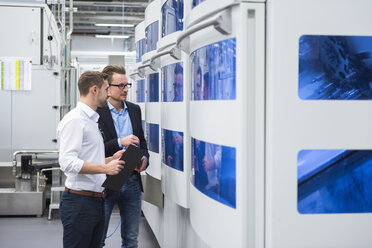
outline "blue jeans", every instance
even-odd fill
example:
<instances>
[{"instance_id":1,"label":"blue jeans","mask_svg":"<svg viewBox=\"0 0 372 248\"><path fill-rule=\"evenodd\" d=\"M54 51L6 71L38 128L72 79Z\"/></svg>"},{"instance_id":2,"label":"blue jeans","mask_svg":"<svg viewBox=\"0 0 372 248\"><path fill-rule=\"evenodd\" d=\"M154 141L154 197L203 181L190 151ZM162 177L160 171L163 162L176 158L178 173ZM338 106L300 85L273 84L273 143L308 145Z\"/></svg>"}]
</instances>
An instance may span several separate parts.
<instances>
[{"instance_id":1,"label":"blue jeans","mask_svg":"<svg viewBox=\"0 0 372 248\"><path fill-rule=\"evenodd\" d=\"M141 203L142 197L140 184L137 175L132 175L124 185L119 192L114 192L110 195L104 199L104 207L105 223L104 234L102 240L102 248L105 244L105 241L109 224L110 218L115 202L117 202L120 211L120 215L122 220L121 225L122 248L129 248L138 247L138 242L139 224L141 213Z\"/></svg>"},{"instance_id":2,"label":"blue jeans","mask_svg":"<svg viewBox=\"0 0 372 248\"><path fill-rule=\"evenodd\" d=\"M104 230L104 213L103 198L84 196L66 192L63 192L60 204L60 215L63 227L63 247L68 248L72 248L74 247L79 248L92 247L96 248L100 247L101 238Z\"/></svg>"}]
</instances>

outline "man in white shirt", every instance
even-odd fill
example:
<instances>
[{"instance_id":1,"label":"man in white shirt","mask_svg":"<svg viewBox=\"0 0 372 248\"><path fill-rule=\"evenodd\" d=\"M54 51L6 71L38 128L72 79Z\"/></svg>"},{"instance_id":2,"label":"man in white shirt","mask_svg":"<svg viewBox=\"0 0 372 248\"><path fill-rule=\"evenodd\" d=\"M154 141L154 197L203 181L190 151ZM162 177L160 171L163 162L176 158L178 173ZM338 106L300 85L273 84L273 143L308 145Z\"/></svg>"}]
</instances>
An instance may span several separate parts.
<instances>
[{"instance_id":1,"label":"man in white shirt","mask_svg":"<svg viewBox=\"0 0 372 248\"><path fill-rule=\"evenodd\" d=\"M63 226L63 246L68 248L75 247L100 247L100 243L104 228L103 201L103 189L101 186L107 176L104 174L113 175L118 174L123 167L124 162L119 160L124 151L120 151L116 153L111 157L105 159L105 153L103 139L97 123L99 116L96 111L97 107L102 107L107 105L108 89L107 75L99 72L86 72L81 75L78 84L80 95L80 100L75 109L71 110L61 121L58 126L57 131L59 146L59 161L61 169L65 174L67 178L65 184L65 191L62 196L60 206L60 214Z\"/></svg>"}]
</instances>

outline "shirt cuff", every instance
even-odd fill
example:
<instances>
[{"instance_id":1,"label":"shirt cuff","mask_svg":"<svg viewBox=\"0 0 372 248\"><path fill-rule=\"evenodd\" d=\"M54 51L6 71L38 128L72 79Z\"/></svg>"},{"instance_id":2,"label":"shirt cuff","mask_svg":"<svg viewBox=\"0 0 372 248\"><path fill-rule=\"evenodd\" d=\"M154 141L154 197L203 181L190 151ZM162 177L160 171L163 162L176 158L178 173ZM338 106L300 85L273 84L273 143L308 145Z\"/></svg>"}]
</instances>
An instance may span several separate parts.
<instances>
[{"instance_id":1,"label":"shirt cuff","mask_svg":"<svg viewBox=\"0 0 372 248\"><path fill-rule=\"evenodd\" d=\"M79 174L83 166L84 162L83 160L79 159L77 159L76 162L77 166L76 167L76 171L77 173L75 174Z\"/></svg>"},{"instance_id":2,"label":"shirt cuff","mask_svg":"<svg viewBox=\"0 0 372 248\"><path fill-rule=\"evenodd\" d=\"M120 138L118 138L118 145L120 148L124 148L123 147L121 143Z\"/></svg>"}]
</instances>

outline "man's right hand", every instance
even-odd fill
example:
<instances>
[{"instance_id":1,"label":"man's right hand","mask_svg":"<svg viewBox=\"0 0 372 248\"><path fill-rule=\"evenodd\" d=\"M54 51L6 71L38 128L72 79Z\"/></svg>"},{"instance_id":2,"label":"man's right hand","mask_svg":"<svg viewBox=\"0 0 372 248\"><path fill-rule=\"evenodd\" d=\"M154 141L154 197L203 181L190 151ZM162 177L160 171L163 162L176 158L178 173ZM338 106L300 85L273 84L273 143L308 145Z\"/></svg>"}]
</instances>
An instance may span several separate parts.
<instances>
[{"instance_id":1,"label":"man's right hand","mask_svg":"<svg viewBox=\"0 0 372 248\"><path fill-rule=\"evenodd\" d=\"M121 160L117 159L115 159L113 160L107 164L106 165L106 174L111 175L115 175L119 173L124 167L123 166L125 162Z\"/></svg>"},{"instance_id":2,"label":"man's right hand","mask_svg":"<svg viewBox=\"0 0 372 248\"><path fill-rule=\"evenodd\" d=\"M133 135L131 135L124 137L120 138L120 141L123 147L128 147L130 145L139 146L140 142L139 143L139 138L137 136Z\"/></svg>"}]
</instances>

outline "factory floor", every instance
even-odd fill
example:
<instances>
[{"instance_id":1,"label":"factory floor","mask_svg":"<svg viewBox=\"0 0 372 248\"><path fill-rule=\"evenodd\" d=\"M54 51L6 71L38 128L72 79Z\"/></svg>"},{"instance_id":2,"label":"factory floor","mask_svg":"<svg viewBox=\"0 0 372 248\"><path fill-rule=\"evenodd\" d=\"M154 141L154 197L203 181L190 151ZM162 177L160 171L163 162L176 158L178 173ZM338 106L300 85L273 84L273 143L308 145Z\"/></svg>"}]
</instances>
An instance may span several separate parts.
<instances>
[{"instance_id":1,"label":"factory floor","mask_svg":"<svg viewBox=\"0 0 372 248\"><path fill-rule=\"evenodd\" d=\"M51 247L56 248L63 247L62 242L62 225L57 210L55 210L50 221L47 220L47 209L43 216L39 218L35 217L14 217L0 216L0 248L17 248L26 247L49 248ZM139 235L139 241L138 248L158 248L159 246L157 241L145 218L141 216ZM120 226L115 233L111 237L107 239L105 248L117 248L121 246ZM112 233L118 225L120 218L119 211L114 209L112 214L108 231L108 235Z\"/></svg>"}]
</instances>

